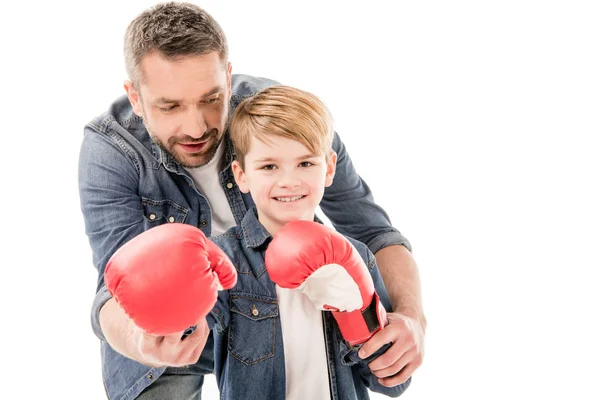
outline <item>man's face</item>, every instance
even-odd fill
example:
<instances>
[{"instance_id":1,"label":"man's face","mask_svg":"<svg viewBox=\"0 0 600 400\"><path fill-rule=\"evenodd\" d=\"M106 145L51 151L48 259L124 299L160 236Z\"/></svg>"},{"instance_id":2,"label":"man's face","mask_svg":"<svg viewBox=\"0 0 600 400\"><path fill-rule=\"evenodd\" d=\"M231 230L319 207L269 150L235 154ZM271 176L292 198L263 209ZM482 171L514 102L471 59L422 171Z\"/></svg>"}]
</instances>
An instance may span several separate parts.
<instances>
[{"instance_id":1,"label":"man's face","mask_svg":"<svg viewBox=\"0 0 600 400\"><path fill-rule=\"evenodd\" d=\"M130 82L125 82L125 88L135 113L143 118L146 127L154 142L173 156L178 163L186 167L199 167L210 161L223 137L226 128L231 90L231 64L224 66L217 52L213 52L198 56L188 56L175 60L166 60L157 52L152 52L142 58L141 69L143 78L136 90Z\"/></svg>"},{"instance_id":2,"label":"man's face","mask_svg":"<svg viewBox=\"0 0 600 400\"><path fill-rule=\"evenodd\" d=\"M252 137L250 150L245 157L245 170L241 169L238 161L234 161L232 167L235 178L241 191L245 193L250 192L257 208L259 220L270 233L274 234L288 222L295 220L313 220L316 208L322 199L325 187L331 185L335 171L336 154L334 154L327 160L325 156L312 154L306 146L299 142L294 140L272 135L269 139L269 143L264 143Z\"/></svg>"}]
</instances>

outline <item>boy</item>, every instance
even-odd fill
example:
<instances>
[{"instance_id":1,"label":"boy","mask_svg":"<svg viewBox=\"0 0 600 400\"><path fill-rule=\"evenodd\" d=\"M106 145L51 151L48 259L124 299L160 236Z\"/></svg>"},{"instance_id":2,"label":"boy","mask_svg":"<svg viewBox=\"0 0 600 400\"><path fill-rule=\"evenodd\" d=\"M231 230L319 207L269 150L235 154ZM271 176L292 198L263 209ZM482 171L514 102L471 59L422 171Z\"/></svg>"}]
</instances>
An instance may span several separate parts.
<instances>
[{"instance_id":1,"label":"boy","mask_svg":"<svg viewBox=\"0 0 600 400\"><path fill-rule=\"evenodd\" d=\"M241 103L232 116L230 131L236 154L232 167L235 179L242 192L251 194L257 208L248 211L241 224L212 239L230 258L237 270L238 278L236 286L219 295L219 299L211 314L217 322L211 326L215 329L215 371L221 393L226 398L282 398L291 399L366 399L368 395L366 388L392 396L399 396L410 382L390 388L380 385L366 364L372 359L361 360L342 338L331 313L317 310L307 295L297 290L284 289L273 282L273 266L265 265L264 254L271 242L288 222L300 220L314 221L316 209L327 186L331 185L335 173L336 155L331 148L333 133L331 116L323 103L313 95L291 87L276 86L266 89ZM390 309L389 302L373 256L364 244L351 240L370 272L384 304ZM319 237L310 237L310 241L320 241ZM287 248L288 253L296 252L295 248ZM286 252L285 246L277 251Z\"/></svg>"},{"instance_id":2,"label":"boy","mask_svg":"<svg viewBox=\"0 0 600 400\"><path fill-rule=\"evenodd\" d=\"M391 307L373 255L366 246L314 221L316 209L326 187L332 184L337 155L331 148L333 133L331 117L325 106L313 95L290 87L275 86L266 89L240 103L233 115L229 129L236 154L232 167L235 179L242 192L251 194L256 207L249 210L239 225L208 241L197 227L175 223L158 226L139 235L121 247L106 265L107 288L138 326L161 340L180 341L182 329L195 324L198 331L184 337L186 341L206 338L207 323L214 336L214 368L222 399L369 399L367 388L391 396L400 396L411 381L392 387L381 386L367 364L388 349L387 344L364 361L357 356L359 346L385 325L385 309ZM156 248L164 249L164 254L156 258ZM174 394L168 391L163 394L172 398ZM229 289L217 294L217 288Z\"/></svg>"}]
</instances>

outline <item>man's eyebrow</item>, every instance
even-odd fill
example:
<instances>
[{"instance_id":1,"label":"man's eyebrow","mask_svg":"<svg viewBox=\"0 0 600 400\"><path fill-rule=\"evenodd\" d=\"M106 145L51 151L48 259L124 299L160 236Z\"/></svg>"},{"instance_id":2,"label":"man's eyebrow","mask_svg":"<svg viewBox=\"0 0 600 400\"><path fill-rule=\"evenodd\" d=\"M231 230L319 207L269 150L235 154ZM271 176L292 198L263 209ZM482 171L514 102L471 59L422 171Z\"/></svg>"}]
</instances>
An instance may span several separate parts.
<instances>
[{"instance_id":1,"label":"man's eyebrow","mask_svg":"<svg viewBox=\"0 0 600 400\"><path fill-rule=\"evenodd\" d=\"M161 97L157 99L156 98L155 103L168 104L172 104L180 102L180 100L170 99L163 97Z\"/></svg>"},{"instance_id":2,"label":"man's eyebrow","mask_svg":"<svg viewBox=\"0 0 600 400\"><path fill-rule=\"evenodd\" d=\"M217 86L213 88L208 92L201 97L204 99L210 97L222 91L224 89L220 86Z\"/></svg>"},{"instance_id":3,"label":"man's eyebrow","mask_svg":"<svg viewBox=\"0 0 600 400\"><path fill-rule=\"evenodd\" d=\"M220 86L216 86L201 96L201 99L205 99L214 95L222 91L224 89ZM154 101L156 102L154 103L167 104L172 104L179 103L182 101L178 99L172 99L164 97L160 97Z\"/></svg>"}]
</instances>

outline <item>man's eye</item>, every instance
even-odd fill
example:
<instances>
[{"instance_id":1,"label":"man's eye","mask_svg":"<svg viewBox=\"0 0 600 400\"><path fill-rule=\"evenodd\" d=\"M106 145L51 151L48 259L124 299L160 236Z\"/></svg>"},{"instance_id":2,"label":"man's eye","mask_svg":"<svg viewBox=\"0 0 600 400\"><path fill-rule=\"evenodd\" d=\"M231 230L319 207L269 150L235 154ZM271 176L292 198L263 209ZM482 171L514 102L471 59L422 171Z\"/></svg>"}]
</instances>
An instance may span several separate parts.
<instances>
[{"instance_id":1,"label":"man's eye","mask_svg":"<svg viewBox=\"0 0 600 400\"><path fill-rule=\"evenodd\" d=\"M170 105L172 106L163 107L159 107L159 110L163 112L168 112L173 110L179 106L177 105Z\"/></svg>"},{"instance_id":2,"label":"man's eye","mask_svg":"<svg viewBox=\"0 0 600 400\"><path fill-rule=\"evenodd\" d=\"M220 98L221 97L216 97L208 99L206 101L207 104L214 104L218 102Z\"/></svg>"}]
</instances>

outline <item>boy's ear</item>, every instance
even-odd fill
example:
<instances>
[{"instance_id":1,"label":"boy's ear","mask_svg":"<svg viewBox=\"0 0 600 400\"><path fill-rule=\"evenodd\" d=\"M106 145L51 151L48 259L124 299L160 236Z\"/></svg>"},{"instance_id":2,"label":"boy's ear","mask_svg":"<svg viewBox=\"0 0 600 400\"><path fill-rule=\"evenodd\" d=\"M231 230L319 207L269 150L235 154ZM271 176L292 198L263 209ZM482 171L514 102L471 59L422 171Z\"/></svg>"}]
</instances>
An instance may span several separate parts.
<instances>
[{"instance_id":1,"label":"boy's ear","mask_svg":"<svg viewBox=\"0 0 600 400\"><path fill-rule=\"evenodd\" d=\"M236 160L232 162L232 171L236 182L241 192L245 193L249 193L249 188L247 183L245 174L240 164L237 160Z\"/></svg>"},{"instance_id":2,"label":"boy's ear","mask_svg":"<svg viewBox=\"0 0 600 400\"><path fill-rule=\"evenodd\" d=\"M337 158L337 154L336 152L332 150L332 152L327 161L326 177L325 182L325 187L329 187L333 183L333 179L335 175Z\"/></svg>"}]
</instances>

